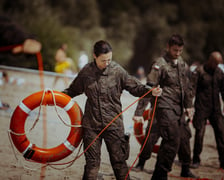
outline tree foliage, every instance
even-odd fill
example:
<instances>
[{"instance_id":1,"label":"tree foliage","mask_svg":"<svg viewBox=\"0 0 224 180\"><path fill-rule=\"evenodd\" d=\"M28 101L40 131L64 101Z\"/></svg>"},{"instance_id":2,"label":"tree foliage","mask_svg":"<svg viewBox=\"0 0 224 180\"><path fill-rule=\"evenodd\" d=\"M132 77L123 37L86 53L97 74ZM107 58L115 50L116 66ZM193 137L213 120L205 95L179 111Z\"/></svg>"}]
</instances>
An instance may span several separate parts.
<instances>
[{"instance_id":1,"label":"tree foliage","mask_svg":"<svg viewBox=\"0 0 224 180\"><path fill-rule=\"evenodd\" d=\"M1 12L8 15L13 19L20 24L29 32L35 35L40 42L41 40L43 47L42 51L44 62L45 70L53 70L54 64L54 55L58 47L63 43L67 43L69 56L76 62L80 51L86 51L90 58L92 58L92 47L95 41L102 39L108 40L111 44L113 48L113 58L128 69L133 74L138 66L143 66L148 70L154 58L160 55L166 47L166 41L169 36L174 33L179 33L185 38L185 44L184 57L188 63L196 61L204 62L210 52L215 50L224 51L224 13L223 9L224 5L224 0L200 0L196 1L192 0L121 0L117 1L105 0L65 0L61 1L57 0L37 0L33 1L27 0L0 0Z\"/></svg>"}]
</instances>

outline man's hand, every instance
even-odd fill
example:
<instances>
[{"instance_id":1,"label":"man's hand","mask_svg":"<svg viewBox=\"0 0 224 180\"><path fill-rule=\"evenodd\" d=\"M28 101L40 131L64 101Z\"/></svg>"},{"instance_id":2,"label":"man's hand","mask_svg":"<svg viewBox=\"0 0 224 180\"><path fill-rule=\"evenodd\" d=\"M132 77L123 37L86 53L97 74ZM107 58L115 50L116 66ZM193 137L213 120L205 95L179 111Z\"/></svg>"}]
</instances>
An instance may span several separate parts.
<instances>
[{"instance_id":1,"label":"man's hand","mask_svg":"<svg viewBox=\"0 0 224 180\"><path fill-rule=\"evenodd\" d=\"M160 85L159 85L154 89L152 91L152 95L155 96L161 96L162 92L162 88L161 90Z\"/></svg>"},{"instance_id":2,"label":"man's hand","mask_svg":"<svg viewBox=\"0 0 224 180\"><path fill-rule=\"evenodd\" d=\"M23 44L22 46L18 46L14 48L13 48L12 52L15 54L20 53L35 54L39 52L40 52L42 45L41 47L41 43L33 39L26 39Z\"/></svg>"},{"instance_id":3,"label":"man's hand","mask_svg":"<svg viewBox=\"0 0 224 180\"><path fill-rule=\"evenodd\" d=\"M144 121L144 120L143 116L133 116L132 120L133 118L133 122L134 121L138 123L142 123L143 125Z\"/></svg>"}]
</instances>

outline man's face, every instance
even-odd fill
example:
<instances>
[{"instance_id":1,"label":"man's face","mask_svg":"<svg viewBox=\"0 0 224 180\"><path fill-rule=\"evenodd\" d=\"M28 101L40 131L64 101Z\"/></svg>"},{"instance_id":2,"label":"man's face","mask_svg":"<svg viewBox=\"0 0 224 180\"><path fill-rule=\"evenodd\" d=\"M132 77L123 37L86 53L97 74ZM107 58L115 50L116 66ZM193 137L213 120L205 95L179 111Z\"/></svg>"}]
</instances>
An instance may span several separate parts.
<instances>
[{"instance_id":1,"label":"man's face","mask_svg":"<svg viewBox=\"0 0 224 180\"><path fill-rule=\"evenodd\" d=\"M101 70L105 69L111 62L112 58L112 52L107 52L109 53L99 55L97 58L94 53L94 57L98 68Z\"/></svg>"},{"instance_id":2,"label":"man's face","mask_svg":"<svg viewBox=\"0 0 224 180\"><path fill-rule=\"evenodd\" d=\"M167 50L168 48L168 52L170 56L170 58L174 60L175 59L176 59L182 54L183 50L183 46L174 45L170 46L168 44Z\"/></svg>"}]
</instances>

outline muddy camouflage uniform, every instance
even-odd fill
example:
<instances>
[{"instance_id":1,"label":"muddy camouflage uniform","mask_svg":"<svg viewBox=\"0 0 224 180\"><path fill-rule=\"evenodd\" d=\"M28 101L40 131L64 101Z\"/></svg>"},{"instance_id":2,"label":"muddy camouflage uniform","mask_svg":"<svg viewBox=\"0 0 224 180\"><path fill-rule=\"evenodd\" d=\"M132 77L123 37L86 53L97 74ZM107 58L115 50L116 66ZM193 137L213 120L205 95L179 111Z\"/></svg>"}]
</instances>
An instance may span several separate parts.
<instances>
[{"instance_id":1,"label":"muddy camouflage uniform","mask_svg":"<svg viewBox=\"0 0 224 180\"><path fill-rule=\"evenodd\" d=\"M200 155L202 151L203 143L203 138L205 133L205 129L208 119L214 130L218 153L219 155L220 167L224 168L224 118L221 112L221 109L219 93L222 92L222 99L224 96L223 88L224 84L222 80L221 80L223 75L222 70L224 70L223 65L219 65L216 69L216 73L208 68L204 65L200 65L195 71L192 77L192 82L194 82L194 88L196 92L195 107L195 114L193 120L193 125L196 131L195 134L195 138L193 154L193 163L200 163Z\"/></svg>"},{"instance_id":2,"label":"muddy camouflage uniform","mask_svg":"<svg viewBox=\"0 0 224 180\"><path fill-rule=\"evenodd\" d=\"M177 153L179 148L181 135L180 134L180 123L183 113L184 108L192 108L192 93L189 87L188 71L186 63L182 59L180 56L178 59L177 64L175 64L169 59L167 54L163 57L161 57L153 64L152 69L148 76L148 83L153 86L159 85L163 89L163 93L158 99L156 112L155 117L157 121L159 130L162 140L159 150L156 163L155 168L152 179L167 179L167 172L171 171L173 161Z\"/></svg>"},{"instance_id":3,"label":"muddy camouflage uniform","mask_svg":"<svg viewBox=\"0 0 224 180\"><path fill-rule=\"evenodd\" d=\"M181 118L180 125L181 132L180 135L180 139L181 137L178 153L179 160L182 164L182 166L186 166L188 167L190 166L191 158L190 139L192 135L191 132L189 125L189 121L186 121L186 116L184 113ZM156 118L154 118L153 121L150 133L150 135L146 143L144 148L139 157L139 165L142 165L142 168L144 165L146 160L147 160L151 157L151 153L153 152L154 145L155 145L160 137L159 129L158 128L158 124ZM138 104L135 112L135 116L142 116L142 115L150 100L150 99L145 98L140 100ZM149 121L146 129L146 133L144 134L148 134L148 131L150 127L150 119ZM145 140L144 138L144 140L143 143Z\"/></svg>"},{"instance_id":4,"label":"muddy camouflage uniform","mask_svg":"<svg viewBox=\"0 0 224 180\"><path fill-rule=\"evenodd\" d=\"M87 97L87 101L85 106L85 110L82 122L82 126L84 131L83 137L84 147L85 148L91 143L100 131L110 123L112 119L120 113L122 109L120 98L123 90L128 90L133 96L141 96L151 89L149 86L141 84L136 78L131 76L119 65L113 61L112 61L108 67L103 71L99 70L94 62L87 64L80 72L71 84L69 88L64 91L67 94L72 97L85 93ZM104 139L110 158L110 160L116 179L123 180L128 172L126 161L129 155L129 145L128 138L125 138L122 116L120 116L110 125L88 150L85 154L86 162L83 179L97 179L97 175L100 165L100 160L102 139Z\"/></svg>"}]
</instances>

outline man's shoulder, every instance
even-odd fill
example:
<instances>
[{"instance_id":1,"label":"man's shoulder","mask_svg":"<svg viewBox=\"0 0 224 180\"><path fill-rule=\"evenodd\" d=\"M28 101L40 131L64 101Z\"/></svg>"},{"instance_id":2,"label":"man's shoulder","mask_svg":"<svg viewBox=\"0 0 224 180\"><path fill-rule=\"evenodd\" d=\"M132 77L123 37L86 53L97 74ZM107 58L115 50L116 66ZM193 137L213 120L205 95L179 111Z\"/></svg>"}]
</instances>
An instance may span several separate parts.
<instances>
[{"instance_id":1,"label":"man's shoulder","mask_svg":"<svg viewBox=\"0 0 224 180\"><path fill-rule=\"evenodd\" d=\"M93 73L94 69L95 69L95 65L94 62L89 62L91 63L88 63L80 70L79 75L85 75Z\"/></svg>"},{"instance_id":2,"label":"man's shoulder","mask_svg":"<svg viewBox=\"0 0 224 180\"><path fill-rule=\"evenodd\" d=\"M111 62L110 66L114 68L117 67L122 68L122 66L115 61L114 60L112 61Z\"/></svg>"},{"instance_id":3,"label":"man's shoulder","mask_svg":"<svg viewBox=\"0 0 224 180\"><path fill-rule=\"evenodd\" d=\"M205 70L204 69L204 64L202 64L198 66L195 71L196 72L201 75L206 74Z\"/></svg>"},{"instance_id":4,"label":"man's shoulder","mask_svg":"<svg viewBox=\"0 0 224 180\"><path fill-rule=\"evenodd\" d=\"M114 61L111 61L111 63L109 67L110 67L110 71L125 71L125 70L121 65Z\"/></svg>"},{"instance_id":5,"label":"man's shoulder","mask_svg":"<svg viewBox=\"0 0 224 180\"><path fill-rule=\"evenodd\" d=\"M164 57L161 56L161 57L156 58L152 66L152 69L158 70L163 66L167 64L166 59L165 61Z\"/></svg>"},{"instance_id":6,"label":"man's shoulder","mask_svg":"<svg viewBox=\"0 0 224 180\"><path fill-rule=\"evenodd\" d=\"M181 55L180 57L179 55L178 60L179 63L187 65L186 61L185 61Z\"/></svg>"}]
</instances>

